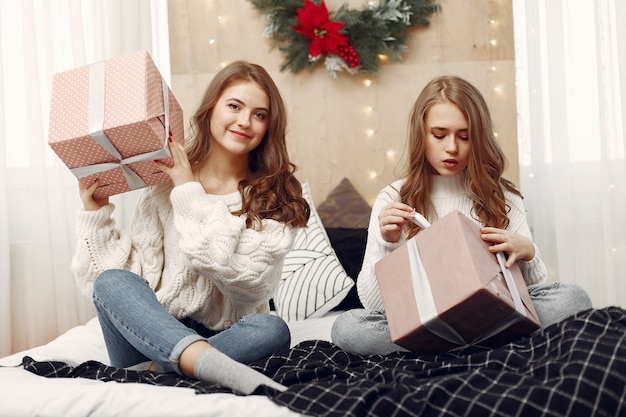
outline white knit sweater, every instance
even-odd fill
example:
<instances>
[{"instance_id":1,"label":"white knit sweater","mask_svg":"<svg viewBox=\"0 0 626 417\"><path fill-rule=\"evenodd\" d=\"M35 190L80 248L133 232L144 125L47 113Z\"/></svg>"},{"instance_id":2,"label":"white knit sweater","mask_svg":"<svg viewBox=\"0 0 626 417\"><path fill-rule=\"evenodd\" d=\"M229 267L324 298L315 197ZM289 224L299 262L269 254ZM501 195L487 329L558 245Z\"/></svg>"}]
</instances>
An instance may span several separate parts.
<instances>
[{"instance_id":1,"label":"white knit sweater","mask_svg":"<svg viewBox=\"0 0 626 417\"><path fill-rule=\"evenodd\" d=\"M384 206L393 201L399 201L399 191L404 181L403 178L385 187L378 195L373 206L368 229L368 238L363 265L357 280L357 288L360 299L365 308L372 310L384 312L383 304L374 268L374 264L400 246L406 241L406 236L394 243L390 243L383 240L380 230L378 215ZM463 174L451 177L447 176L434 176L431 200L435 208L437 218L442 218L453 210L457 210L474 220L479 226L483 226L471 216L472 202L465 190ZM532 239L521 197L504 190L505 197L512 210L507 214L510 221L507 229ZM535 258L529 262L521 261L517 262L527 285L537 284L545 281L547 277L547 270L540 256L539 251L535 244ZM435 219L427 219L432 223Z\"/></svg>"},{"instance_id":2,"label":"white knit sweater","mask_svg":"<svg viewBox=\"0 0 626 417\"><path fill-rule=\"evenodd\" d=\"M198 182L191 182L175 187L167 183L146 188L139 198L129 232L116 229L112 214L115 206L109 204L96 211L79 210L77 214L77 250L72 262L72 273L85 295L91 296L95 279L103 271L109 269L127 269L145 278L166 310L176 318L189 317L213 330L224 330L247 314L269 312L269 302L280 280L284 257L291 250L297 230L273 220L264 220L262 232L246 228L246 216L235 216L230 213L242 207L239 192L221 196L207 194Z\"/></svg>"}]
</instances>

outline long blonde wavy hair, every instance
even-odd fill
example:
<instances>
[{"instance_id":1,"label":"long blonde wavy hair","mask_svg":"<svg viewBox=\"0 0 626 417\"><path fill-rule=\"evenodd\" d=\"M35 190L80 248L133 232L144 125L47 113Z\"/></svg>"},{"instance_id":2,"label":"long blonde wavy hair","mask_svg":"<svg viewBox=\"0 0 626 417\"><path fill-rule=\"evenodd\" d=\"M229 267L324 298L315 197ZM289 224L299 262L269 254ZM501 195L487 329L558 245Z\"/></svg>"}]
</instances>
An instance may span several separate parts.
<instances>
[{"instance_id":1,"label":"long blonde wavy hair","mask_svg":"<svg viewBox=\"0 0 626 417\"><path fill-rule=\"evenodd\" d=\"M495 137L491 116L487 105L480 91L466 80L455 76L441 76L430 81L418 96L411 110L408 126L408 159L404 173L405 181L399 191L400 201L414 208L428 219L433 221L436 214L430 198L432 176L438 174L426 159L426 141L428 133L426 119L429 110L437 103L448 102L455 104L464 114L468 124L468 134L470 146L469 162L465 172L465 188L473 203L472 215L484 225L502 228L507 228L509 221L507 214L509 210L504 195L504 189L521 196L519 191L514 184L502 176L507 163L506 158ZM408 236L413 237L421 230L418 226L408 223Z\"/></svg>"}]
</instances>

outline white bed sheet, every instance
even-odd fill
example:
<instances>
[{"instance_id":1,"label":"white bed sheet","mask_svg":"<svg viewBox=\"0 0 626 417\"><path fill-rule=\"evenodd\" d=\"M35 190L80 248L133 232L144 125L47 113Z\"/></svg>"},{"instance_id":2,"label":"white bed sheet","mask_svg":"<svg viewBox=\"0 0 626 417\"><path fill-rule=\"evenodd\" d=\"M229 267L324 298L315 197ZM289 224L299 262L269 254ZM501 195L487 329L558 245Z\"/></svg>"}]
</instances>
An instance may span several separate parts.
<instances>
[{"instance_id":1,"label":"white bed sheet","mask_svg":"<svg viewBox=\"0 0 626 417\"><path fill-rule=\"evenodd\" d=\"M191 388L166 387L135 383L104 382L86 379L44 378L24 370L20 364L25 355L39 361L56 360L77 364L90 360L94 360L107 364L108 360L98 320L94 318L85 324L71 329L48 344L14 354L0 359L0 397L0 417L13 417L48 416L52 417L119 416L181 417L194 416L219 417L296 417L302 415L274 403L264 396L240 396L222 393L197 395ZM292 333L292 345L311 339L330 340L330 329L337 313L331 313L323 317L288 323Z\"/></svg>"}]
</instances>

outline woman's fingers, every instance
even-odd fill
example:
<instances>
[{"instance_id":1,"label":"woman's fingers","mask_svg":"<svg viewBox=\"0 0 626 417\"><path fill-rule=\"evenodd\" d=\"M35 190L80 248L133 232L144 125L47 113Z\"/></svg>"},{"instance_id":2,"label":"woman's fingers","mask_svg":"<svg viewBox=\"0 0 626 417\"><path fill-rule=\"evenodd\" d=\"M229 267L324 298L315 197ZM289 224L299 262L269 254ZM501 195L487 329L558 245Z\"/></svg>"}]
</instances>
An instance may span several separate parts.
<instances>
[{"instance_id":1,"label":"woman's fingers","mask_svg":"<svg viewBox=\"0 0 626 417\"><path fill-rule=\"evenodd\" d=\"M193 174L190 163L183 145L177 142L170 142L169 145L170 152L173 163L171 167L166 164L162 161L155 161L158 167L171 178L175 185L179 185L188 182L193 181Z\"/></svg>"},{"instance_id":2,"label":"woman's fingers","mask_svg":"<svg viewBox=\"0 0 626 417\"><path fill-rule=\"evenodd\" d=\"M78 180L79 194L80 198L83 203L85 210L96 210L108 204L109 204L109 198L107 197L99 199L94 199L93 195L100 184L97 178L92 185L88 189Z\"/></svg>"}]
</instances>

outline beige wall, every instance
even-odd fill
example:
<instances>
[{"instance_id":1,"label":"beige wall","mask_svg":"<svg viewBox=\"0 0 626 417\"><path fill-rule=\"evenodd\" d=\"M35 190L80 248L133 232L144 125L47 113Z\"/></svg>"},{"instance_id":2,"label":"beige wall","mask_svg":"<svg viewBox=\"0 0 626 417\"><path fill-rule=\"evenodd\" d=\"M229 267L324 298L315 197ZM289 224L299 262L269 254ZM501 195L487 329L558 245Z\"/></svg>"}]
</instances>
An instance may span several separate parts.
<instances>
[{"instance_id":1,"label":"beige wall","mask_svg":"<svg viewBox=\"0 0 626 417\"><path fill-rule=\"evenodd\" d=\"M278 71L284 56L277 50L270 50L270 43L262 34L266 22L247 0L169 0L172 88L183 108L187 121L193 112L208 82L223 64L238 59L245 59L262 65L269 71L280 88L289 110L288 139L292 160L298 165L298 179L310 183L315 203L319 204L344 176L349 178L361 194L371 203L380 189L397 177L397 166L405 147L407 120L410 108L421 89L432 77L442 74L454 74L464 77L480 88L492 110L498 136L509 159L507 177L518 183L518 174L512 9L511 0L440 0L441 11L431 16L429 27L410 29L403 63L384 64L380 72L369 76L341 74L335 79L320 65L313 72L305 71L296 74ZM345 3L354 8L364 7L365 0L325 0L330 13ZM368 88L364 82L367 78L373 82Z\"/></svg>"}]
</instances>

